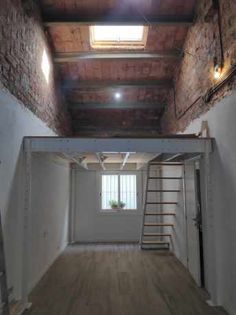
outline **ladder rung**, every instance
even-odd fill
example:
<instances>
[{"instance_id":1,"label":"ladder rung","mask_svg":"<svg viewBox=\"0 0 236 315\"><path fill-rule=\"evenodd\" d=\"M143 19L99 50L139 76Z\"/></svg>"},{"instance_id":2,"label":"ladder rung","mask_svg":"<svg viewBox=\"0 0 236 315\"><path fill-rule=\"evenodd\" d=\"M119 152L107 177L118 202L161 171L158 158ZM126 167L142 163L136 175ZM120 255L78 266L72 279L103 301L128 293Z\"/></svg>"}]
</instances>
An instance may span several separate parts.
<instances>
[{"instance_id":1,"label":"ladder rung","mask_svg":"<svg viewBox=\"0 0 236 315\"><path fill-rule=\"evenodd\" d=\"M162 227L166 226L173 227L174 225L175 224L163 223L145 223L144 226L152 227L153 226L164 226Z\"/></svg>"},{"instance_id":2,"label":"ladder rung","mask_svg":"<svg viewBox=\"0 0 236 315\"><path fill-rule=\"evenodd\" d=\"M146 204L175 204L175 205L179 203L177 202L146 202Z\"/></svg>"},{"instance_id":3,"label":"ladder rung","mask_svg":"<svg viewBox=\"0 0 236 315\"><path fill-rule=\"evenodd\" d=\"M144 233L143 236L146 237L172 237L171 234L159 233Z\"/></svg>"},{"instance_id":4,"label":"ladder rung","mask_svg":"<svg viewBox=\"0 0 236 315\"><path fill-rule=\"evenodd\" d=\"M180 190L147 190L147 192L180 192Z\"/></svg>"},{"instance_id":5,"label":"ladder rung","mask_svg":"<svg viewBox=\"0 0 236 315\"><path fill-rule=\"evenodd\" d=\"M146 212L145 215L148 216L167 216L171 215L175 216L176 214L171 212L167 213L158 213Z\"/></svg>"},{"instance_id":6,"label":"ladder rung","mask_svg":"<svg viewBox=\"0 0 236 315\"><path fill-rule=\"evenodd\" d=\"M178 166L185 165L182 163L177 163L179 162L174 163L162 162L164 163L160 162L150 162L149 165L153 165L168 166Z\"/></svg>"},{"instance_id":7,"label":"ladder rung","mask_svg":"<svg viewBox=\"0 0 236 315\"><path fill-rule=\"evenodd\" d=\"M165 241L160 241L154 240L156 241L142 241L142 244L146 245L147 244L157 244L158 246L158 244L162 245L166 245L164 244L169 245L169 242Z\"/></svg>"},{"instance_id":8,"label":"ladder rung","mask_svg":"<svg viewBox=\"0 0 236 315\"><path fill-rule=\"evenodd\" d=\"M183 178L181 177L155 177L151 176L153 177L147 177L150 179L166 179L179 180Z\"/></svg>"}]
</instances>

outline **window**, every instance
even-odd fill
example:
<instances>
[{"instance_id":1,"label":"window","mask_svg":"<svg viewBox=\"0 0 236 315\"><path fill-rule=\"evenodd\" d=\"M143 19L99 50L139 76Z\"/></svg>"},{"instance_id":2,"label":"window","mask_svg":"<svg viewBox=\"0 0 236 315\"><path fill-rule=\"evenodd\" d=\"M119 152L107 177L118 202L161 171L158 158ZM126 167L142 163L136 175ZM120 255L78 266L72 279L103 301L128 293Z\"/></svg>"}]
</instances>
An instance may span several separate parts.
<instances>
[{"instance_id":1,"label":"window","mask_svg":"<svg viewBox=\"0 0 236 315\"><path fill-rule=\"evenodd\" d=\"M90 26L90 43L93 48L132 48L136 49L139 48L141 49L145 47L147 38L147 34L148 28L144 26L138 25L134 26L130 25L124 26L112 25L108 26L102 25L101 26L97 25L98 26Z\"/></svg>"},{"instance_id":2,"label":"window","mask_svg":"<svg viewBox=\"0 0 236 315\"><path fill-rule=\"evenodd\" d=\"M137 210L137 190L136 175L125 175L111 174L109 175L102 175L102 189L101 196L102 210L120 209L129 210Z\"/></svg>"}]
</instances>

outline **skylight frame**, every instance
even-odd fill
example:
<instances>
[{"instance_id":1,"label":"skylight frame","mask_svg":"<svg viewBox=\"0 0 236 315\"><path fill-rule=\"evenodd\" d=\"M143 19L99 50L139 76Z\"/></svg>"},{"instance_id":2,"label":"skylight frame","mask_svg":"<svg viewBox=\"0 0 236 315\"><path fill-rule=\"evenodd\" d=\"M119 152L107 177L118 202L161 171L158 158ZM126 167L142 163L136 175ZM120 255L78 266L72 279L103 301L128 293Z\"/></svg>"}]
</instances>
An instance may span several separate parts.
<instances>
[{"instance_id":1,"label":"skylight frame","mask_svg":"<svg viewBox=\"0 0 236 315\"><path fill-rule=\"evenodd\" d=\"M90 37L90 44L92 48L97 49L144 49L146 45L147 41L148 31L148 26L141 25L139 25L143 27L143 34L142 39L137 41L133 40L119 40L121 41L115 40L96 40L95 37L94 31L96 26L100 26L98 25L93 25L89 27ZM112 25L110 25L106 27L110 27Z\"/></svg>"}]
</instances>

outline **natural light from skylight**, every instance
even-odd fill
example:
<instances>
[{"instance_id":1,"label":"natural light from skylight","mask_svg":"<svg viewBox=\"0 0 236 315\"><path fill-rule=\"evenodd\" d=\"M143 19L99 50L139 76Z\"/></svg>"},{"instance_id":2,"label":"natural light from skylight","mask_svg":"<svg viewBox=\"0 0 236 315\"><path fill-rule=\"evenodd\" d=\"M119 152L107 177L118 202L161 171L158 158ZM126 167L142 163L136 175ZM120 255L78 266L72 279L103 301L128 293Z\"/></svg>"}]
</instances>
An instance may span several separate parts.
<instances>
[{"instance_id":1,"label":"natural light from skylight","mask_svg":"<svg viewBox=\"0 0 236 315\"><path fill-rule=\"evenodd\" d=\"M146 43L147 35L148 28L144 26L140 25L96 25L90 27L90 38L91 46L95 48L144 48Z\"/></svg>"},{"instance_id":2,"label":"natural light from skylight","mask_svg":"<svg viewBox=\"0 0 236 315\"><path fill-rule=\"evenodd\" d=\"M118 41L116 42L123 41L142 41L143 38L144 28L143 26L119 26L113 25L111 26L94 26L94 31L93 29L94 35L94 40L97 41Z\"/></svg>"}]
</instances>

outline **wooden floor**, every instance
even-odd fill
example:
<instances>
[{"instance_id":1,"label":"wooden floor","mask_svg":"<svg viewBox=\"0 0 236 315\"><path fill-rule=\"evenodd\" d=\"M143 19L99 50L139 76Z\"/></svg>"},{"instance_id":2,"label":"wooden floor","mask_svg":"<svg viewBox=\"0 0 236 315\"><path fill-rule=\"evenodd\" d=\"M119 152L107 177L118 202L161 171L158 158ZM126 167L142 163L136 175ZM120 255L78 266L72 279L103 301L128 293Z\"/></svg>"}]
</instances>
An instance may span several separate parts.
<instances>
[{"instance_id":1,"label":"wooden floor","mask_svg":"<svg viewBox=\"0 0 236 315\"><path fill-rule=\"evenodd\" d=\"M33 304L30 314L59 315L180 315L203 315L226 314L205 304L203 291L197 288L189 274L179 262L169 252L147 251L141 251L136 245L92 245L82 246L75 245L67 248L46 274L30 295L30 300Z\"/></svg>"}]
</instances>

